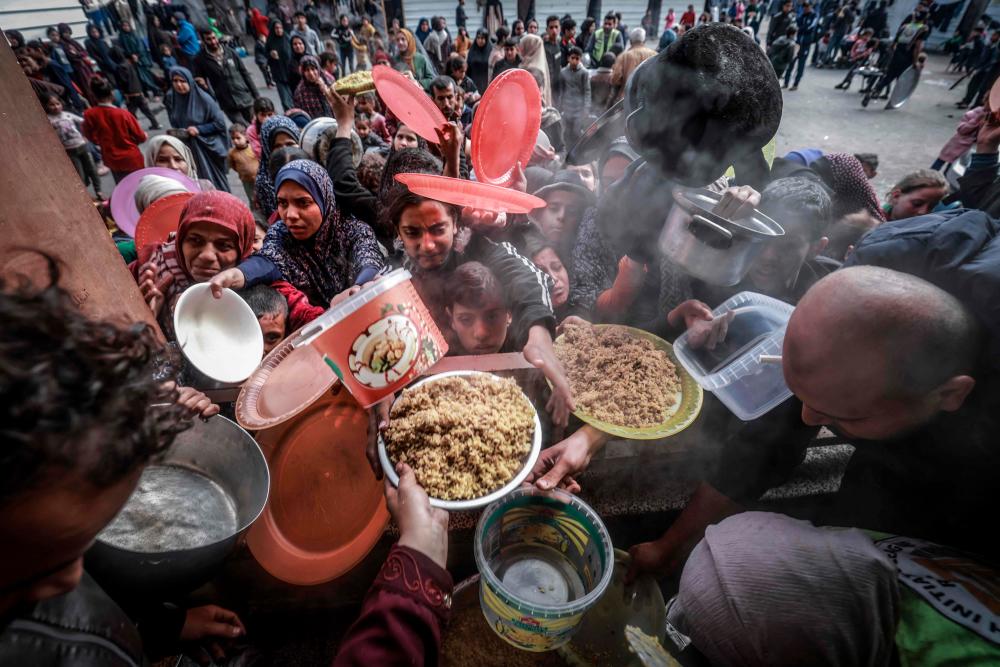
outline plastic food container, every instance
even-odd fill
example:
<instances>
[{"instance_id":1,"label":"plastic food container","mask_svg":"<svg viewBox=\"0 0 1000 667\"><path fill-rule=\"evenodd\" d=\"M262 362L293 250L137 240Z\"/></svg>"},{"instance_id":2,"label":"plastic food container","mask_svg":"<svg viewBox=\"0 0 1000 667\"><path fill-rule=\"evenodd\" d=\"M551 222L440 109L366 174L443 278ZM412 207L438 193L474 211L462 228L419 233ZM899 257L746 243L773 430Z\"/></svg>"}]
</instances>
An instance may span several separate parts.
<instances>
[{"instance_id":1,"label":"plastic food container","mask_svg":"<svg viewBox=\"0 0 1000 667\"><path fill-rule=\"evenodd\" d=\"M538 652L552 650L569 642L580 626L584 613L600 599L611 582L614 566L611 539L601 519L589 506L574 495L558 490L544 492L525 486L485 509L478 523L474 540L475 558L481 576L480 603L488 624L505 641L523 650Z\"/></svg>"},{"instance_id":2,"label":"plastic food container","mask_svg":"<svg viewBox=\"0 0 1000 667\"><path fill-rule=\"evenodd\" d=\"M713 316L718 317L730 311L735 311L725 339L712 350L690 348L687 332L674 342L674 351L678 360L704 389L713 393L741 420L748 421L758 418L784 401L792 394L784 380L780 359L786 326L793 310L793 306L768 296L750 292L741 292L714 309Z\"/></svg>"},{"instance_id":3,"label":"plastic food container","mask_svg":"<svg viewBox=\"0 0 1000 667\"><path fill-rule=\"evenodd\" d=\"M362 407L369 407L403 387L428 369L447 352L448 346L427 308L418 295L411 281L411 274L404 269L397 269L331 309L303 328L292 344L296 348L310 344L322 354L325 362L344 384Z\"/></svg>"}]
</instances>

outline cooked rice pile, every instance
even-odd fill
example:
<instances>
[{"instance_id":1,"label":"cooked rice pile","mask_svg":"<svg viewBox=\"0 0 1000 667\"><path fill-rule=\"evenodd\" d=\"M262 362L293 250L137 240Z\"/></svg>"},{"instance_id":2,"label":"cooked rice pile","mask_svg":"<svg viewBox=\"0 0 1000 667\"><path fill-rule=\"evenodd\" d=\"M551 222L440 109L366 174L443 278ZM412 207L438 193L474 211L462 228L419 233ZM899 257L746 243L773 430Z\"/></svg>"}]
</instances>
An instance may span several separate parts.
<instances>
[{"instance_id":1,"label":"cooked rice pile","mask_svg":"<svg viewBox=\"0 0 1000 667\"><path fill-rule=\"evenodd\" d=\"M453 376L430 382L405 391L393 406L389 426L385 433L387 453L392 462L405 462L413 468L417 480L431 497L446 500L467 500L483 496L507 484L523 466L524 458L530 451L534 432L534 410L513 379L492 379L481 376Z\"/></svg>"},{"instance_id":2,"label":"cooked rice pile","mask_svg":"<svg viewBox=\"0 0 1000 667\"><path fill-rule=\"evenodd\" d=\"M624 427L639 428L654 426L662 423L669 409L678 403L681 385L675 366L664 351L658 349L648 340L636 337L621 327L598 328L588 325L567 325L564 336L554 346L557 356L565 368L578 409L602 421Z\"/></svg>"}]
</instances>

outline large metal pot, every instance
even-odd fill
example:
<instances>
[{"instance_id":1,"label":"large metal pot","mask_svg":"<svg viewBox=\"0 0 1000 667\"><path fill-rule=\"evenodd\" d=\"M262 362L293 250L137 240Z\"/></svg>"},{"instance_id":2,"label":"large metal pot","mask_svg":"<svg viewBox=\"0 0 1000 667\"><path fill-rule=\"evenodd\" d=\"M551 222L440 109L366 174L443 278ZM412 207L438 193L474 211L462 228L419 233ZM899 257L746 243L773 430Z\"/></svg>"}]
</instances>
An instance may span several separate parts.
<instances>
[{"instance_id":1,"label":"large metal pot","mask_svg":"<svg viewBox=\"0 0 1000 667\"><path fill-rule=\"evenodd\" d=\"M740 282L765 243L784 234L783 229L772 219L756 210L746 217L738 220L730 220L712 213L722 196L708 190L692 188L676 188L673 193L674 202L660 235L659 244L661 252L691 275L713 285L730 286Z\"/></svg>"},{"instance_id":2,"label":"large metal pot","mask_svg":"<svg viewBox=\"0 0 1000 667\"><path fill-rule=\"evenodd\" d=\"M124 549L98 539L86 554L86 568L100 584L114 594L155 596L159 599L169 599L183 595L209 580L228 557L240 537L263 511L269 493L269 473L265 457L254 439L233 421L221 416L216 416L204 421L196 418L194 426L178 436L159 463L184 467L203 474L220 486L236 504L237 530L231 535L214 543L191 549L153 553L144 553Z\"/></svg>"},{"instance_id":3,"label":"large metal pot","mask_svg":"<svg viewBox=\"0 0 1000 667\"><path fill-rule=\"evenodd\" d=\"M337 120L327 117L317 117L310 121L302 130L300 134L300 147L309 155L311 159L325 166L330 147L336 135L337 129ZM351 134L352 156L353 165L357 168L365 152L360 136L352 129Z\"/></svg>"}]
</instances>

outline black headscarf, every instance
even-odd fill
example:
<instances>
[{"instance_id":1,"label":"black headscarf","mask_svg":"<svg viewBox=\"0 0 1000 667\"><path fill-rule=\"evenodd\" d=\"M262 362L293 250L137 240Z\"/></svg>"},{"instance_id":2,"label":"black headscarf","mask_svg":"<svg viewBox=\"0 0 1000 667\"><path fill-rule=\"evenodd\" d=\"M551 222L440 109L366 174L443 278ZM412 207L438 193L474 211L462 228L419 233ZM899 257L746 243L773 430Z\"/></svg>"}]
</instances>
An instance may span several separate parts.
<instances>
[{"instance_id":1,"label":"black headscarf","mask_svg":"<svg viewBox=\"0 0 1000 667\"><path fill-rule=\"evenodd\" d=\"M266 43L266 49L269 55L271 51L277 52L278 60L276 64L272 64L271 69L272 74L277 81L284 82L288 82L288 76L292 61L292 54L291 45L287 33L278 36L275 31L275 26L279 24L284 25L278 20L272 20L270 27L270 31Z\"/></svg>"},{"instance_id":2,"label":"black headscarf","mask_svg":"<svg viewBox=\"0 0 1000 667\"><path fill-rule=\"evenodd\" d=\"M476 39L474 39L466 57L467 65L467 76L473 80L479 91L484 92L489 82L489 59L492 48L489 38L488 32L484 29L480 28L476 34ZM486 41L483 47L478 47L477 40L481 35L486 37Z\"/></svg>"}]
</instances>

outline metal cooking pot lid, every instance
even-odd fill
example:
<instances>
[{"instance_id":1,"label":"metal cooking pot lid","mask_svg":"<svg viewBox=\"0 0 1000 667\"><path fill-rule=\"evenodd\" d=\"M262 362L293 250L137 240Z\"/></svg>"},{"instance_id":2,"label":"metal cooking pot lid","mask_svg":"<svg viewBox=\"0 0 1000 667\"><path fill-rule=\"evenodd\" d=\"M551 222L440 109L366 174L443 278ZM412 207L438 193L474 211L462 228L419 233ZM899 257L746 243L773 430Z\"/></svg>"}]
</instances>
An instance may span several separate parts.
<instances>
[{"instance_id":1,"label":"metal cooking pot lid","mask_svg":"<svg viewBox=\"0 0 1000 667\"><path fill-rule=\"evenodd\" d=\"M780 225L768 216L756 209L748 216L735 221L717 215L712 211L723 195L708 190L693 188L680 188L674 191L675 201L681 206L692 213L696 212L712 221L740 234L764 238L774 238L784 235L784 230Z\"/></svg>"},{"instance_id":2,"label":"metal cooking pot lid","mask_svg":"<svg viewBox=\"0 0 1000 667\"><path fill-rule=\"evenodd\" d=\"M897 109L904 105L914 92L919 82L920 74L919 70L911 66L899 76L890 96L889 100L886 106L887 109Z\"/></svg>"},{"instance_id":3,"label":"metal cooking pot lid","mask_svg":"<svg viewBox=\"0 0 1000 667\"><path fill-rule=\"evenodd\" d=\"M619 100L586 129L581 137L568 152L566 159L567 164L577 166L597 161L607 149L614 139L624 134L624 100Z\"/></svg>"}]
</instances>

